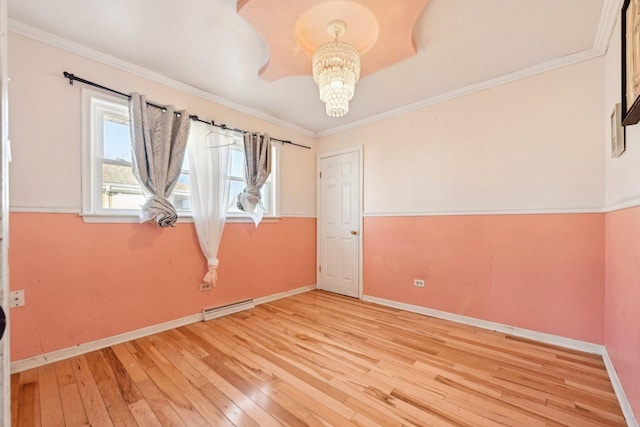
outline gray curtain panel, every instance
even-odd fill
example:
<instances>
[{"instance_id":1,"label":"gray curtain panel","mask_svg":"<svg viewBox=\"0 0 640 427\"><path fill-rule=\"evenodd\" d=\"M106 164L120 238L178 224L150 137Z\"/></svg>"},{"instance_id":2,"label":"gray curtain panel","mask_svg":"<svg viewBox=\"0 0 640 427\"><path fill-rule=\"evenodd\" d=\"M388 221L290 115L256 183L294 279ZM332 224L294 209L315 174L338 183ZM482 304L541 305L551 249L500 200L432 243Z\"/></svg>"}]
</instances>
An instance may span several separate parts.
<instances>
[{"instance_id":1,"label":"gray curtain panel","mask_svg":"<svg viewBox=\"0 0 640 427\"><path fill-rule=\"evenodd\" d=\"M271 166L272 162L270 137L266 134L251 133L247 132L244 136L245 176L245 187L242 193L238 194L237 207L241 210L250 214L256 225L261 221L264 210L261 201L261 196L260 192L271 172Z\"/></svg>"},{"instance_id":2,"label":"gray curtain panel","mask_svg":"<svg viewBox=\"0 0 640 427\"><path fill-rule=\"evenodd\" d=\"M143 206L140 215L141 222L153 220L161 227L174 226L177 219L177 212L169 199L179 179L185 154L190 125L190 118L186 111L175 111L173 106L167 106L159 108L147 104L146 98L142 95L133 93L129 104L131 125L131 135L133 171L148 198Z\"/></svg>"}]
</instances>

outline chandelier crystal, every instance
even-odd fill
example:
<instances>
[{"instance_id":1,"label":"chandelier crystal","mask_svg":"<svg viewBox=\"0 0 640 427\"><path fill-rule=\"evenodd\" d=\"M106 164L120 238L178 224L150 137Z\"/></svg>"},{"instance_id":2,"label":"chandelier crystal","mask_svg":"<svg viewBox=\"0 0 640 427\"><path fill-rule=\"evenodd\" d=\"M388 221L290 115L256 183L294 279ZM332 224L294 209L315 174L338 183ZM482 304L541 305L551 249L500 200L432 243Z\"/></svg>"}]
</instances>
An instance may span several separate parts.
<instances>
[{"instance_id":1,"label":"chandelier crystal","mask_svg":"<svg viewBox=\"0 0 640 427\"><path fill-rule=\"evenodd\" d=\"M353 46L347 43L338 41L338 37L346 31L346 24L341 21L332 21L328 26L328 32L335 36L335 40L321 45L313 55L312 67L314 80L319 88L320 99L326 104L326 114L332 117L340 117L346 115L349 110L349 102L354 96L356 83L359 79L360 73L360 56L358 50Z\"/></svg>"}]
</instances>

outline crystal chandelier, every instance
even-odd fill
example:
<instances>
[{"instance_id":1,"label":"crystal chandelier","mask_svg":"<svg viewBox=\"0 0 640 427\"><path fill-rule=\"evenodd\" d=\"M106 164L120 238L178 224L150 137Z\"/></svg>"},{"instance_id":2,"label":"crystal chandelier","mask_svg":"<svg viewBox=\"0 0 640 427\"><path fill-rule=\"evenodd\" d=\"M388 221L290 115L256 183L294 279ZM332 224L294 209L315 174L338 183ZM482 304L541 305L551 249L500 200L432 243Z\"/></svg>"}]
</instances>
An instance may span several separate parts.
<instances>
[{"instance_id":1,"label":"crystal chandelier","mask_svg":"<svg viewBox=\"0 0 640 427\"><path fill-rule=\"evenodd\" d=\"M349 110L349 101L354 97L355 85L360 75L360 58L358 50L353 46L347 43L338 41L338 37L346 32L346 24L342 21L337 20L329 23L327 29L330 34L335 36L334 41L323 44L314 52L312 66L314 80L319 88L320 98L326 105L326 113L332 117L340 117L346 115Z\"/></svg>"}]
</instances>

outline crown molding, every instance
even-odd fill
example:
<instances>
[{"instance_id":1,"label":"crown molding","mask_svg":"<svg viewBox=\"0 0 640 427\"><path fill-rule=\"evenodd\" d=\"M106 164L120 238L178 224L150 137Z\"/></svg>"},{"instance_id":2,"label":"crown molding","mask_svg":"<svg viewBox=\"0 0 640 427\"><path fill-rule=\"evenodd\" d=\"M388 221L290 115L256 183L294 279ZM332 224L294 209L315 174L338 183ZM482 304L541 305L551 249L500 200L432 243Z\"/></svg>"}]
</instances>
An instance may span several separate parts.
<instances>
[{"instance_id":1,"label":"crown molding","mask_svg":"<svg viewBox=\"0 0 640 427\"><path fill-rule=\"evenodd\" d=\"M9 30L21 35L114 67L199 97L311 137L320 138L350 130L379 121L394 117L495 87L600 57L606 53L616 24L623 0L605 0L600 17L593 47L583 51L498 77L466 86L452 91L428 98L339 126L316 132L272 116L259 110L250 108L162 75L158 73L86 47L82 45L11 19L9 21ZM228 0L230 6L238 0Z\"/></svg>"},{"instance_id":2,"label":"crown molding","mask_svg":"<svg viewBox=\"0 0 640 427\"><path fill-rule=\"evenodd\" d=\"M120 70L133 74L206 100L238 111L294 131L306 136L315 137L315 132L292 123L272 116L259 110L248 107L206 91L173 79L148 69L87 47L80 44L9 18L9 30L15 33L52 46L81 56L113 67Z\"/></svg>"},{"instance_id":3,"label":"crown molding","mask_svg":"<svg viewBox=\"0 0 640 427\"><path fill-rule=\"evenodd\" d=\"M400 107L340 126L323 131L317 133L317 137L320 138L350 130L379 121L394 117L475 93L558 69L593 59L603 54L592 48L587 50L543 63L495 78L472 84L464 87Z\"/></svg>"},{"instance_id":4,"label":"crown molding","mask_svg":"<svg viewBox=\"0 0 640 427\"><path fill-rule=\"evenodd\" d=\"M594 49L602 55L606 54L608 49L609 44L622 7L623 0L606 0L603 5L603 6L594 43Z\"/></svg>"}]
</instances>

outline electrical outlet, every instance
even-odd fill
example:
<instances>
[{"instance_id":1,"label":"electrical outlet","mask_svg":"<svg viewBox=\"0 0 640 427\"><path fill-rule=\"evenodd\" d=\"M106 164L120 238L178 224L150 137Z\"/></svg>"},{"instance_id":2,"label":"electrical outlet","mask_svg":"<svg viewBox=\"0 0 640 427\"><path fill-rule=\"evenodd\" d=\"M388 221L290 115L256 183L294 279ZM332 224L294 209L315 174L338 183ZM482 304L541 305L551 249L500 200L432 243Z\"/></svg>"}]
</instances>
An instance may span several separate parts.
<instances>
[{"instance_id":1,"label":"electrical outlet","mask_svg":"<svg viewBox=\"0 0 640 427\"><path fill-rule=\"evenodd\" d=\"M212 284L203 282L203 283L200 284L200 291L206 291L211 289L211 285Z\"/></svg>"},{"instance_id":2,"label":"electrical outlet","mask_svg":"<svg viewBox=\"0 0 640 427\"><path fill-rule=\"evenodd\" d=\"M9 295L9 306L12 308L17 307L21 307L25 305L25 294L24 290L19 290L15 291L11 291Z\"/></svg>"},{"instance_id":3,"label":"electrical outlet","mask_svg":"<svg viewBox=\"0 0 640 427\"><path fill-rule=\"evenodd\" d=\"M414 286L417 287L425 287L425 281L422 279L414 279Z\"/></svg>"}]
</instances>

